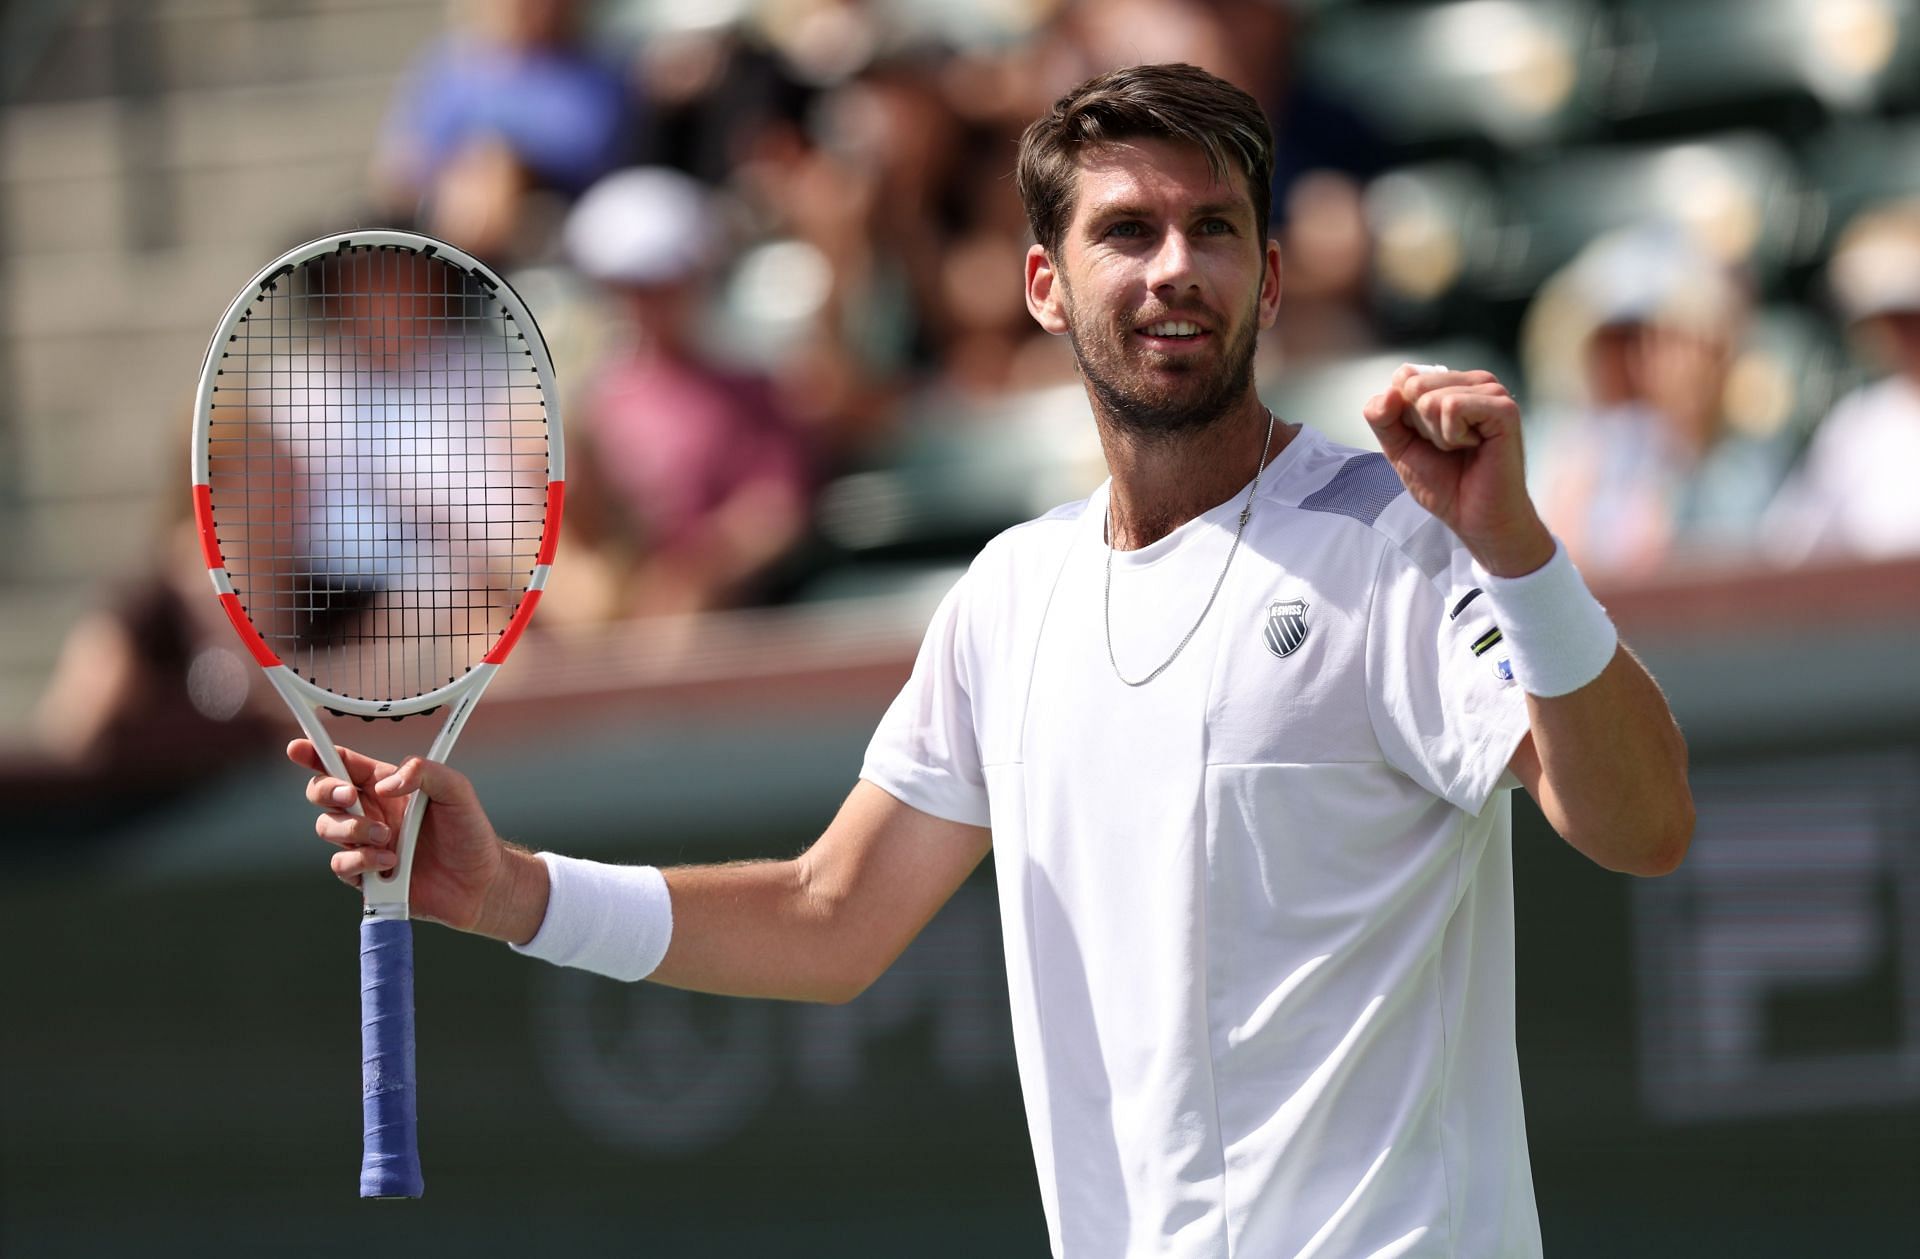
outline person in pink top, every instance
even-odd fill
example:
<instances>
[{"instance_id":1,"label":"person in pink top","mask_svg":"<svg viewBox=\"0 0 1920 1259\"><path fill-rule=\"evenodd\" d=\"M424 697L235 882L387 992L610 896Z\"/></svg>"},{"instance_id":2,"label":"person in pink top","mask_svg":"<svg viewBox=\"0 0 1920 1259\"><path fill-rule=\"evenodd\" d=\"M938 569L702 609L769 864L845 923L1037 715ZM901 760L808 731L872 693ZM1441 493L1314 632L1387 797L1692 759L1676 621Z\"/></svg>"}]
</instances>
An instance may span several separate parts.
<instances>
[{"instance_id":1,"label":"person in pink top","mask_svg":"<svg viewBox=\"0 0 1920 1259\"><path fill-rule=\"evenodd\" d=\"M713 363L697 340L700 300L721 244L710 193L686 174L662 168L637 168L615 174L589 190L569 218L564 241L577 267L615 292L625 324L622 345L598 368L584 390L576 435L589 454L575 461L584 472L569 508L584 541L600 558L600 589L590 599L602 614L666 614L694 612L752 601L757 581L798 543L806 525L812 480L806 442L785 414L767 380Z\"/></svg>"}]
</instances>

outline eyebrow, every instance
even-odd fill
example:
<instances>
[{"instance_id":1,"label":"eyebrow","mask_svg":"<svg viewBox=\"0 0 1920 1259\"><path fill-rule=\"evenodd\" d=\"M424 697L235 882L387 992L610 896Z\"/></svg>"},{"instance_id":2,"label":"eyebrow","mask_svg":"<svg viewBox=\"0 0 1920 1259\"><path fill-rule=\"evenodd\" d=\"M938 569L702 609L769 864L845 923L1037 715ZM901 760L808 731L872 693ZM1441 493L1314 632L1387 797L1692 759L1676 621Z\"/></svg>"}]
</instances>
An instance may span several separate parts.
<instances>
[{"instance_id":1,"label":"eyebrow","mask_svg":"<svg viewBox=\"0 0 1920 1259\"><path fill-rule=\"evenodd\" d=\"M1117 203L1110 206L1095 208L1088 218L1089 225L1096 225L1118 219L1135 218L1149 219L1153 217L1153 212L1142 206L1130 203ZM1219 217L1231 217L1242 212L1251 218L1252 206L1244 201L1218 201L1204 203L1193 208L1190 213L1193 218Z\"/></svg>"}]
</instances>

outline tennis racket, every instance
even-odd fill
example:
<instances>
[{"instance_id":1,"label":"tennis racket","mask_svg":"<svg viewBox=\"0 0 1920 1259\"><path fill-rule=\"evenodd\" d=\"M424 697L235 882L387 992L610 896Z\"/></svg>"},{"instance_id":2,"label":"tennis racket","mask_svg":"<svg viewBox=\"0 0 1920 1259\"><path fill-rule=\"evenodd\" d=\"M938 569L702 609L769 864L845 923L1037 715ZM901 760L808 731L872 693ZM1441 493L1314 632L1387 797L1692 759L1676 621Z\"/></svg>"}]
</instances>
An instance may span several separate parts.
<instances>
[{"instance_id":1,"label":"tennis racket","mask_svg":"<svg viewBox=\"0 0 1920 1259\"><path fill-rule=\"evenodd\" d=\"M486 687L519 638L541 596L555 548L564 495L563 444L551 362L536 324L519 296L483 264L447 243L407 232L365 231L315 239L281 256L252 278L228 307L210 343L197 391L192 471L196 518L214 589L229 619L335 777L349 778L320 714L397 718L447 709L427 757L444 762ZM399 827L394 870L362 880L361 974L364 1134L361 1197L418 1197L424 1188L417 1148L409 881L427 799L416 792Z\"/></svg>"}]
</instances>

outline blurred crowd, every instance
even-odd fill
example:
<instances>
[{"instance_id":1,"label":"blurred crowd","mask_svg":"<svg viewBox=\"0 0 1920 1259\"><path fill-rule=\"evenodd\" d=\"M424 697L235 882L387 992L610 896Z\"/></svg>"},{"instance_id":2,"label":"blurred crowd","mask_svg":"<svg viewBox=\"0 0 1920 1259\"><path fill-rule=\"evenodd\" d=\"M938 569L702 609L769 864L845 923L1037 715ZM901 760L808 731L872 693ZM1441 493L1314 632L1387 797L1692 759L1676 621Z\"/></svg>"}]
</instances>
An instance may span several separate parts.
<instances>
[{"instance_id":1,"label":"blurred crowd","mask_svg":"<svg viewBox=\"0 0 1920 1259\"><path fill-rule=\"evenodd\" d=\"M1283 193L1301 181L1302 229L1315 234L1281 341L1319 355L1370 343L1363 301L1366 249L1353 176L1378 156L1363 127L1330 104L1301 95L1288 74L1291 11L1263 0L1115 0L944 13L971 31L903 21L900 8L848 1L741 6L732 19L623 29L618 6L590 7L558 0L481 0L408 75L381 139L373 181L381 212L533 276L569 389L574 475L567 563L548 605L561 618L688 612L789 595L822 563L809 509L822 483L889 460L917 416L1072 384L1071 355L1027 316L1018 279L1028 228L1010 177L1019 134L1057 96L1089 75L1143 56L1205 64L1253 90L1288 127L1277 179Z\"/></svg>"},{"instance_id":2,"label":"blurred crowd","mask_svg":"<svg viewBox=\"0 0 1920 1259\"><path fill-rule=\"evenodd\" d=\"M1021 416L1078 393L1069 350L1028 318L1018 277L1029 232L1010 177L1019 133L1062 91L1094 73L1139 60L1195 62L1243 86L1266 106L1279 139L1272 232L1282 246L1285 292L1280 322L1260 349L1260 382L1284 416L1359 441L1358 406L1399 360L1443 345L1503 371L1527 407L1531 475L1548 522L1601 585L1699 566L1786 565L1920 553L1920 499L1903 482L1920 453L1920 207L1886 186L1828 224L1798 231L1788 263L1764 257L1772 210L1721 161L1730 149L1649 131L1585 164L1556 162L1550 118L1575 108L1582 72L1539 23L1581 4L1366 5L1277 0L717 0L713 3L462 0L395 92L368 180L369 219L448 238L510 274L548 332L565 394L570 468L567 536L542 618L548 626L811 597L860 531L823 527L823 494L913 458L935 428L959 454L1022 438ZM1489 212L1488 165L1573 241L1557 253ZM105 702L77 666L50 694L73 748ZM1831 73L1808 89L1821 107L1873 108ZM1296 385L1325 378L1359 382L1345 392L1309 395ZM1634 202L1620 191L1642 176L1668 193ZM1664 10L1616 0L1644 26ZM1378 17L1323 31L1329 13ZM985 536L946 539L958 560ZM1358 363L1379 380L1339 375ZM1476 273L1481 299L1459 298Z\"/></svg>"},{"instance_id":3,"label":"blurred crowd","mask_svg":"<svg viewBox=\"0 0 1920 1259\"><path fill-rule=\"evenodd\" d=\"M1300 72L1295 50L1321 7L1264 0L1026 0L979 8L809 0L701 6L469 0L442 41L421 55L392 105L371 182L382 212L541 278L533 280L556 319L579 472L574 527L554 612L584 618L692 611L789 596L809 576L813 496L836 475L887 462L921 417L1026 397L1073 380L1070 355L1026 316L1017 277L1028 230L1009 177L1019 131L1065 88L1095 72L1145 58L1196 62L1246 87L1267 106L1280 142L1273 201L1288 286L1281 324L1263 348L1262 381L1276 381L1433 334L1382 294L1377 254L1397 246L1368 183L1417 152L1326 82ZM1595 575L1639 576L1674 562L1882 555L1920 548L1920 513L1891 473L1920 439L1920 210L1874 205L1833 249L1821 311L1835 335L1801 334L1791 353L1754 354L1779 332L1750 263L1691 211L1613 224L1538 287L1516 336L1518 388L1531 405L1538 493L1553 526ZM1785 417L1779 380L1813 358L1836 381L1864 381L1835 402L1831 419ZM1336 428L1351 417L1290 416ZM1526 49L1526 30L1496 34Z\"/></svg>"}]
</instances>

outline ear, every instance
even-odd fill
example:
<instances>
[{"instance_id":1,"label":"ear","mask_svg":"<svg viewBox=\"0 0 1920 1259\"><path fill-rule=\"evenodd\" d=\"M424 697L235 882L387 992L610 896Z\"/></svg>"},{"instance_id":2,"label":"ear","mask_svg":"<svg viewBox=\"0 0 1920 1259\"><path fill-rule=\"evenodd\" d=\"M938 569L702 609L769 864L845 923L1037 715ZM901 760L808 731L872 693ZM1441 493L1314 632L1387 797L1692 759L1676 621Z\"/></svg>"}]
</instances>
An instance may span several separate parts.
<instances>
[{"instance_id":1,"label":"ear","mask_svg":"<svg viewBox=\"0 0 1920 1259\"><path fill-rule=\"evenodd\" d=\"M1063 335L1069 327L1065 309L1065 286L1043 246L1035 244L1029 248L1025 261L1025 296L1027 308L1034 319L1050 334Z\"/></svg>"},{"instance_id":2,"label":"ear","mask_svg":"<svg viewBox=\"0 0 1920 1259\"><path fill-rule=\"evenodd\" d=\"M1281 298L1281 256L1277 241L1269 237L1265 246L1262 269L1262 281L1258 307L1260 329L1272 328L1276 320Z\"/></svg>"}]
</instances>

